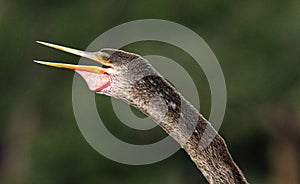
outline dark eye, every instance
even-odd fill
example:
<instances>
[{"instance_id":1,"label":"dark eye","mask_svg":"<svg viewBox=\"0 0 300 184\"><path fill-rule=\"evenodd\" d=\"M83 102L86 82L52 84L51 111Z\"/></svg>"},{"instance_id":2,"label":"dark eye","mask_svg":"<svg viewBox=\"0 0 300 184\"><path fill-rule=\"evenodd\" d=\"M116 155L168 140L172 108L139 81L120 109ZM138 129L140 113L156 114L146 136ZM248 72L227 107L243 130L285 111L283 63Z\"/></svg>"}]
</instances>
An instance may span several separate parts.
<instances>
[{"instance_id":1,"label":"dark eye","mask_svg":"<svg viewBox=\"0 0 300 184\"><path fill-rule=\"evenodd\" d=\"M111 57L107 54L106 53L102 53L101 56L101 57L104 61L108 61L110 58Z\"/></svg>"}]
</instances>

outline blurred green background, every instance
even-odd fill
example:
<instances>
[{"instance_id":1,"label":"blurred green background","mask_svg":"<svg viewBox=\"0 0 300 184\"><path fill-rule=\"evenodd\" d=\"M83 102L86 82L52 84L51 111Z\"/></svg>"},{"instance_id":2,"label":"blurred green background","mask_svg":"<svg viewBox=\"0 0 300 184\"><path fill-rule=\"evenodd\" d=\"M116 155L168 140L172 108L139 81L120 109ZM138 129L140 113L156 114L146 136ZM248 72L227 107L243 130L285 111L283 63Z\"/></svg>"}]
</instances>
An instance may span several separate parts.
<instances>
[{"instance_id":1,"label":"blurred green background","mask_svg":"<svg viewBox=\"0 0 300 184\"><path fill-rule=\"evenodd\" d=\"M45 184L60 183L178 183L207 183L182 149L168 159L154 164L139 166L124 165L107 159L92 149L81 134L74 117L72 106L72 88L73 72L40 66L32 62L33 59L40 59L78 63L78 57L49 49L35 43L36 40L43 40L77 48L84 49L99 35L110 28L129 21L148 18L170 20L186 26L200 35L208 44L218 58L225 76L228 94L226 114L220 132L225 138L232 155L243 171L250 183L300 184L300 104L300 1L294 0L283 1L277 0L257 1L219 1L215 0L191 1L154 0L149 2L136 0L130 1L91 1L69 0L63 1L11 0L0 0L0 6L1 98L0 107L1 113L0 136L0 183L16 184L20 183L29 184L41 183ZM198 87L201 103L201 111L207 118L210 108L210 93L206 78L188 55L176 47L156 42L144 42L130 45L123 49L144 55L155 54L169 57L177 61L190 73ZM117 137L128 142L141 144L154 142L167 135L158 128L148 131L135 131L120 123L112 111L109 97L98 94L96 98L99 111L107 121L106 127Z\"/></svg>"}]
</instances>

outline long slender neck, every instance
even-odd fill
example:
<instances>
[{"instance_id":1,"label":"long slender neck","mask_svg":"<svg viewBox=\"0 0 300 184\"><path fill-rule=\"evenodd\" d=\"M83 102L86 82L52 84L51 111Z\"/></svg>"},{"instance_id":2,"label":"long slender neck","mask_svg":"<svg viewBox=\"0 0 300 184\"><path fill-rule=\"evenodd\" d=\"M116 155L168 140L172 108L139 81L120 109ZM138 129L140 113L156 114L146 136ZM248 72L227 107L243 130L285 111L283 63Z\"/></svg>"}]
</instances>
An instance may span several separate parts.
<instances>
[{"instance_id":1,"label":"long slender neck","mask_svg":"<svg viewBox=\"0 0 300 184\"><path fill-rule=\"evenodd\" d=\"M167 133L173 137L188 154L199 169L210 183L219 183L242 184L247 183L247 182L241 171L233 160L228 150L224 140L214 129L208 121L187 101L167 82L162 77L155 75L150 75L143 78L134 84L130 93L130 98L126 101L139 109L146 114L151 116Z\"/></svg>"}]
</instances>

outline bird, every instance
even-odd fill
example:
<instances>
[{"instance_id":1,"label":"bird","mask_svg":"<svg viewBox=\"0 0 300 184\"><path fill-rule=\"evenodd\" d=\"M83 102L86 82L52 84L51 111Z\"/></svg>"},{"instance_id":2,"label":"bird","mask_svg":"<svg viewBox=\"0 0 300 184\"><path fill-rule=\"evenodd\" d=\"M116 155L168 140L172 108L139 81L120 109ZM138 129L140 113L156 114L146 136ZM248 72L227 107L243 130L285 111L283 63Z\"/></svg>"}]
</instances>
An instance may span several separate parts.
<instances>
[{"instance_id":1,"label":"bird","mask_svg":"<svg viewBox=\"0 0 300 184\"><path fill-rule=\"evenodd\" d=\"M63 46L42 41L37 41L37 43L56 49L86 58L97 63L95 66L69 64L36 60L33 62L44 65L74 70L77 73L84 79L89 89L93 92L110 96L124 101L130 105L137 108L146 115L149 116L184 149L209 183L214 184L244 184L248 183L243 173L233 159L228 149L224 139L213 127L209 121L205 119L203 115L174 88L147 60L140 55L116 49L104 48L98 51L92 52L83 51Z\"/></svg>"}]
</instances>

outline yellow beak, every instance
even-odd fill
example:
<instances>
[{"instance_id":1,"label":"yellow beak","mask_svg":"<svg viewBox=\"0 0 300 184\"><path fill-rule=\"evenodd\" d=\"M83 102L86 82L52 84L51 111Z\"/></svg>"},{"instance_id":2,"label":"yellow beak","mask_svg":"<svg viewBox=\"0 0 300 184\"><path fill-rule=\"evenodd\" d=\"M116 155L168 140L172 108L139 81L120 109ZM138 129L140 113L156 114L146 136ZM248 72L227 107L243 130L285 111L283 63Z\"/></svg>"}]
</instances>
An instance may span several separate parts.
<instances>
[{"instance_id":1,"label":"yellow beak","mask_svg":"<svg viewBox=\"0 0 300 184\"><path fill-rule=\"evenodd\" d=\"M59 63L49 62L34 60L35 63L38 63L44 65L60 68L63 68L75 70L84 71L100 74L102 74L106 72L105 69L104 69L100 67L94 66L78 65L67 64Z\"/></svg>"},{"instance_id":2,"label":"yellow beak","mask_svg":"<svg viewBox=\"0 0 300 184\"><path fill-rule=\"evenodd\" d=\"M37 41L37 43L53 48L66 52L80 56L84 57L97 62L105 66L111 67L111 65L109 61L109 56L105 53L98 51L100 52L89 52L77 50L72 48L68 48L63 46L53 44L39 41ZM89 72L103 74L101 73L105 73L105 69L100 67L94 66L76 65L59 63L55 63L42 61L34 60L34 62L41 64L50 66L54 67L70 69L75 70L87 71Z\"/></svg>"}]
</instances>

